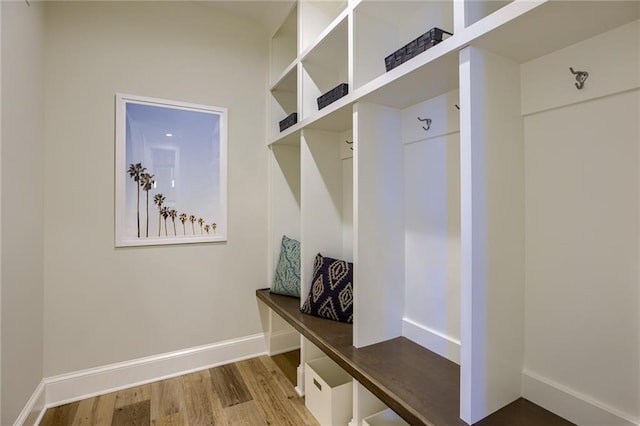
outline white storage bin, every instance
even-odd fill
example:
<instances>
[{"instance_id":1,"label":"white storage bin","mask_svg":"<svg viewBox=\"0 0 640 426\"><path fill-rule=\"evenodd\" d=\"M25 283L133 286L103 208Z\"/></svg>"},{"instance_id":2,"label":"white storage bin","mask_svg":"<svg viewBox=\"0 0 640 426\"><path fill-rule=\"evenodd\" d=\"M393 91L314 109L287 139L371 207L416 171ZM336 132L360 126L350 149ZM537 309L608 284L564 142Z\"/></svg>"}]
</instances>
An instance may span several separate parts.
<instances>
[{"instance_id":1,"label":"white storage bin","mask_svg":"<svg viewBox=\"0 0 640 426\"><path fill-rule=\"evenodd\" d=\"M370 416L366 417L363 421L363 426L406 426L410 425L391 409L387 409L385 410Z\"/></svg>"},{"instance_id":2,"label":"white storage bin","mask_svg":"<svg viewBox=\"0 0 640 426\"><path fill-rule=\"evenodd\" d=\"M320 424L324 426L337 426L346 425L352 420L352 377L328 357L325 357L310 361L305 364L305 405Z\"/></svg>"}]
</instances>

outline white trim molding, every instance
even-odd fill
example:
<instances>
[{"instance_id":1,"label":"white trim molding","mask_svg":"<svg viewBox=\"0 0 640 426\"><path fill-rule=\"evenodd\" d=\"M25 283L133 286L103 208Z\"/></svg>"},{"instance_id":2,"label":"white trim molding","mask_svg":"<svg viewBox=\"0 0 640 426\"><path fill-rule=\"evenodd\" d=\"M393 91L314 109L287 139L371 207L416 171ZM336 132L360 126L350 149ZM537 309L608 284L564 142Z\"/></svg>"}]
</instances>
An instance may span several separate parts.
<instances>
[{"instance_id":1,"label":"white trim molding","mask_svg":"<svg viewBox=\"0 0 640 426\"><path fill-rule=\"evenodd\" d=\"M151 356L45 378L40 383L16 420L14 426L37 425L48 408L116 391L181 375L200 370L268 354L264 332L259 334Z\"/></svg>"},{"instance_id":2,"label":"white trim molding","mask_svg":"<svg viewBox=\"0 0 640 426\"><path fill-rule=\"evenodd\" d=\"M56 406L131 387L185 374L204 369L266 354L265 336L262 332L254 335L167 353L132 360L56 376L45 379L46 387L46 399L47 407Z\"/></svg>"},{"instance_id":3,"label":"white trim molding","mask_svg":"<svg viewBox=\"0 0 640 426\"><path fill-rule=\"evenodd\" d=\"M14 426L31 425L37 425L44 414L46 405L46 383L44 378L38 385L14 423Z\"/></svg>"},{"instance_id":4,"label":"white trim molding","mask_svg":"<svg viewBox=\"0 0 640 426\"><path fill-rule=\"evenodd\" d=\"M416 322L404 316L402 323L402 335L420 345L442 356L459 365L460 363L460 341Z\"/></svg>"},{"instance_id":5,"label":"white trim molding","mask_svg":"<svg viewBox=\"0 0 640 426\"><path fill-rule=\"evenodd\" d=\"M624 413L567 387L525 369L522 374L522 393L523 397L540 406L559 415L574 423L584 426L640 426L640 419L633 419Z\"/></svg>"}]
</instances>

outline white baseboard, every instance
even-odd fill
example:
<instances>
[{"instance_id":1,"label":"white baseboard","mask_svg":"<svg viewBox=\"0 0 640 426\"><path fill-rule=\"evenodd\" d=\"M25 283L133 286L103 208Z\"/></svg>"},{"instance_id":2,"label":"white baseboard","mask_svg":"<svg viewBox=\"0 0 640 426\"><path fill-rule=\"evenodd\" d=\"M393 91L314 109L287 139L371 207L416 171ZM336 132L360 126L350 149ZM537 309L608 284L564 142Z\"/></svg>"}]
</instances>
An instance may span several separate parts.
<instances>
[{"instance_id":1,"label":"white baseboard","mask_svg":"<svg viewBox=\"0 0 640 426\"><path fill-rule=\"evenodd\" d=\"M269 355L271 356L276 355L298 349L300 348L300 334L294 329L289 330L283 330L270 333L272 334L269 343Z\"/></svg>"},{"instance_id":2,"label":"white baseboard","mask_svg":"<svg viewBox=\"0 0 640 426\"><path fill-rule=\"evenodd\" d=\"M420 345L442 356L457 364L460 364L460 341L451 337L429 328L410 319L405 317L402 321L402 335Z\"/></svg>"},{"instance_id":3,"label":"white baseboard","mask_svg":"<svg viewBox=\"0 0 640 426\"><path fill-rule=\"evenodd\" d=\"M46 405L46 385L45 380L42 380L37 387L14 423L14 426L31 425L37 425L44 414Z\"/></svg>"},{"instance_id":4,"label":"white baseboard","mask_svg":"<svg viewBox=\"0 0 640 426\"><path fill-rule=\"evenodd\" d=\"M523 397L568 420L581 426L636 426L640 425L640 419L633 419L615 409L597 401L589 397L527 370L523 370L522 377L522 393Z\"/></svg>"},{"instance_id":5,"label":"white baseboard","mask_svg":"<svg viewBox=\"0 0 640 426\"><path fill-rule=\"evenodd\" d=\"M137 359L47 378L43 380L46 391L46 407L52 407L139 385L177 376L204 369L266 354L265 334L261 333L245 337Z\"/></svg>"}]
</instances>

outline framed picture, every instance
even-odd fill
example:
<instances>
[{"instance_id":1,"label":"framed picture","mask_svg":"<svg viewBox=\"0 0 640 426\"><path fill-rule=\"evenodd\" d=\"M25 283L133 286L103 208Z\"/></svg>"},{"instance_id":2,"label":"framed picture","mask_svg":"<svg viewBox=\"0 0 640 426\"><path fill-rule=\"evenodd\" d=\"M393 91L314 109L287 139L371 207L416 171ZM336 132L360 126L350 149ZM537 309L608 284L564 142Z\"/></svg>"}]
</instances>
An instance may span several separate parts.
<instances>
[{"instance_id":1,"label":"framed picture","mask_svg":"<svg viewBox=\"0 0 640 426\"><path fill-rule=\"evenodd\" d=\"M115 247L213 242L227 241L227 108L208 106L122 94L116 94L115 221Z\"/></svg>"}]
</instances>

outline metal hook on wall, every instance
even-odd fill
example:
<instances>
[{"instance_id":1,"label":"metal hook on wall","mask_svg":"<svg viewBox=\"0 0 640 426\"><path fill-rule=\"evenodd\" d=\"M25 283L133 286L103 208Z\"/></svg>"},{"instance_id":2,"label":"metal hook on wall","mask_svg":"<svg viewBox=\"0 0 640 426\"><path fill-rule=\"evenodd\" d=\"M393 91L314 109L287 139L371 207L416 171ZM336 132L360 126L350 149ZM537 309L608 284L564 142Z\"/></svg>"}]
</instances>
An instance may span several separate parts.
<instances>
[{"instance_id":1,"label":"metal hook on wall","mask_svg":"<svg viewBox=\"0 0 640 426\"><path fill-rule=\"evenodd\" d=\"M420 118L418 115L417 119L422 122L424 122L426 123L426 127L424 126L421 127L426 131L428 131L430 128L432 121L430 118Z\"/></svg>"},{"instance_id":2,"label":"metal hook on wall","mask_svg":"<svg viewBox=\"0 0 640 426\"><path fill-rule=\"evenodd\" d=\"M589 75L588 72L584 71L576 71L571 67L569 68L571 73L576 76L576 81L575 85L578 90L582 89L584 86L584 84L587 79Z\"/></svg>"},{"instance_id":3,"label":"metal hook on wall","mask_svg":"<svg viewBox=\"0 0 640 426\"><path fill-rule=\"evenodd\" d=\"M354 142L352 141L345 140L345 143L349 145L353 145ZM353 147L351 146L348 148L353 151Z\"/></svg>"}]
</instances>

